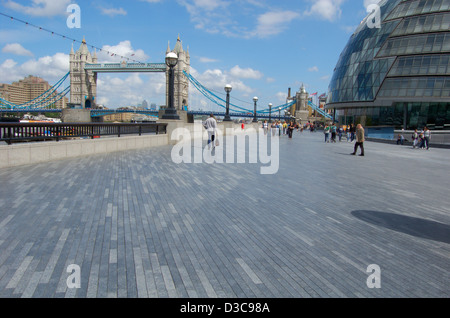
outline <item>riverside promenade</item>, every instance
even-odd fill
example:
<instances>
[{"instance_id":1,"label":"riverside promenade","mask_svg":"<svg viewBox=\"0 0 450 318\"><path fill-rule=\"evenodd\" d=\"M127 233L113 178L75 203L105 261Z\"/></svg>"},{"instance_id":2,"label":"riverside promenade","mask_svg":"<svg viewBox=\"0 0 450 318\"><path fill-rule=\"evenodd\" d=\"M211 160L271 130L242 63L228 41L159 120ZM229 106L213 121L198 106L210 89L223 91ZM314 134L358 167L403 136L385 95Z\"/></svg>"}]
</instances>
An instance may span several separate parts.
<instances>
[{"instance_id":1,"label":"riverside promenade","mask_svg":"<svg viewBox=\"0 0 450 318\"><path fill-rule=\"evenodd\" d=\"M350 156L354 145L349 143L325 144L321 133L295 132L292 141L282 135L280 142L280 160L278 174L260 175L261 164L175 164L171 159L172 146L88 156L17 167L0 169L0 298L7 298L74 298L335 298L450 297L450 199L448 187L450 165L448 149L414 150L408 147L370 142L365 143L366 157ZM380 268L379 288L370 288L368 267L375 264ZM68 288L69 265L79 266L79 288Z\"/></svg>"}]
</instances>

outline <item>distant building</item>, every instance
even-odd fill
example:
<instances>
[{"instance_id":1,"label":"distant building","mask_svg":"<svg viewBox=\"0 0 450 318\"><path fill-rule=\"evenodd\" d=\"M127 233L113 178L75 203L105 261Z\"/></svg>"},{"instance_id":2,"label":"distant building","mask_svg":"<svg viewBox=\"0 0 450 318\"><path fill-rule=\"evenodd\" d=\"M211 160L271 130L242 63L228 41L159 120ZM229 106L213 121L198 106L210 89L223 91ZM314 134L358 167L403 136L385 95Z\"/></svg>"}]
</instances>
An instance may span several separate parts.
<instances>
[{"instance_id":1,"label":"distant building","mask_svg":"<svg viewBox=\"0 0 450 318\"><path fill-rule=\"evenodd\" d=\"M41 78L30 75L24 79L14 83L10 84L0 84L0 91L1 97L9 102L17 105L21 105L39 97L40 96L51 89L51 87L48 82ZM59 109L66 108L68 101L67 97L64 97L58 101L54 102L54 107ZM58 91L54 91L53 93L49 95L50 98L58 95Z\"/></svg>"},{"instance_id":2,"label":"distant building","mask_svg":"<svg viewBox=\"0 0 450 318\"><path fill-rule=\"evenodd\" d=\"M131 122L133 118L136 114L132 113L114 113L112 114L106 115L103 117L103 121L106 122Z\"/></svg>"}]
</instances>

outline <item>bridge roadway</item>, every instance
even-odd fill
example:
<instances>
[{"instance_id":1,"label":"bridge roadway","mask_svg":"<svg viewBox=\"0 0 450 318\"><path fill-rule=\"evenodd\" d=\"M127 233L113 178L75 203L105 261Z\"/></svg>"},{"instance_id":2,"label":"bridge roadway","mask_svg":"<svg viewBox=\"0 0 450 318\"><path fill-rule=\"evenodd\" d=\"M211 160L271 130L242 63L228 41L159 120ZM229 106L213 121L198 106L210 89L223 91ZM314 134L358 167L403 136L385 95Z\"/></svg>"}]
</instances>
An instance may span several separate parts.
<instances>
[{"instance_id":1,"label":"bridge roadway","mask_svg":"<svg viewBox=\"0 0 450 318\"><path fill-rule=\"evenodd\" d=\"M295 133L293 140L281 137L280 169L276 175L260 175L260 164L175 164L170 160L171 146L144 150L93 156L0 170L0 297L92 297L211 298L220 297L245 298L398 297L450 297L450 198L448 194L449 151L445 149L415 150L408 147L366 142L366 157L349 156L353 145L348 143L324 144L320 133ZM79 265L81 270L80 289L67 288L67 267L71 264ZM367 287L367 267L376 263L381 269L381 289Z\"/></svg>"}]
</instances>

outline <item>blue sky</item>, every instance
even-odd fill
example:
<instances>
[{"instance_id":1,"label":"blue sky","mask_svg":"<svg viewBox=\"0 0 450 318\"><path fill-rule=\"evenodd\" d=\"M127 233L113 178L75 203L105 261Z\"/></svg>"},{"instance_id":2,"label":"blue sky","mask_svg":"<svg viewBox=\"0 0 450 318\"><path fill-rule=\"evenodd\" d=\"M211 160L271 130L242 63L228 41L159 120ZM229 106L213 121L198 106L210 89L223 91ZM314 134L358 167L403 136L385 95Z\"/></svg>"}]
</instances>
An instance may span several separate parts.
<instances>
[{"instance_id":1,"label":"blue sky","mask_svg":"<svg viewBox=\"0 0 450 318\"><path fill-rule=\"evenodd\" d=\"M191 58L191 74L205 86L225 96L223 87L227 84L233 85L232 103L252 110L253 96L259 96L259 107L266 109L268 104L280 105L285 103L289 87L296 93L303 82L309 93L325 93L338 58L352 33L367 14L366 7L377 0L147 0L112 1L99 0L0 0L0 12L80 41L85 37L88 45L107 50L142 62L155 63L163 62L169 41L172 50L179 34L185 51L188 47ZM11 83L30 75L40 76L54 85L69 69L69 57L72 41L48 33L0 15L0 83ZM99 75L97 101L111 108L140 104L143 100L160 105L165 103L165 83L164 74L133 73L120 75L112 73ZM218 109L190 85L190 107L194 109ZM81 9L81 28L71 28L67 27L67 7L75 2ZM102 62L121 62L120 58L97 52ZM74 43L74 50L78 49L80 43Z\"/></svg>"}]
</instances>

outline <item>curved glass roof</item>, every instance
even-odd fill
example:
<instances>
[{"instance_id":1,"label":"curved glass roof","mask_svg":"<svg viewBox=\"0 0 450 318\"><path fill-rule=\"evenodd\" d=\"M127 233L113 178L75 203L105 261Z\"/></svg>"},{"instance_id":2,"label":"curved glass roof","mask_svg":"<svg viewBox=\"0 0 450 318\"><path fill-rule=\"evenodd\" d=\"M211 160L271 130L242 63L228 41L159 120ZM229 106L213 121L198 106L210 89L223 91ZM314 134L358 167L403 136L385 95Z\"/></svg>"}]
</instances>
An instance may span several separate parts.
<instances>
[{"instance_id":1,"label":"curved glass roof","mask_svg":"<svg viewBox=\"0 0 450 318\"><path fill-rule=\"evenodd\" d=\"M395 97L435 97L444 98L449 96L447 91L450 80L450 68L449 64L450 50L450 0L383 0L379 3L381 11L381 28L370 28L367 22L371 15L365 18L350 39L347 45L341 54L330 83L327 103L373 102L378 98L387 99Z\"/></svg>"}]
</instances>

